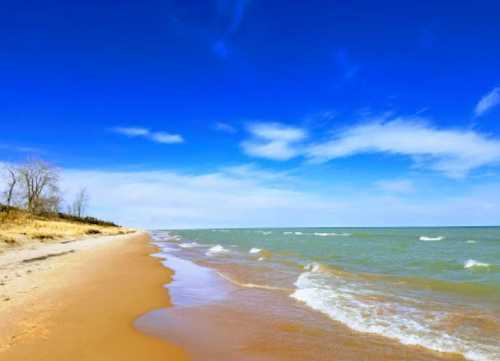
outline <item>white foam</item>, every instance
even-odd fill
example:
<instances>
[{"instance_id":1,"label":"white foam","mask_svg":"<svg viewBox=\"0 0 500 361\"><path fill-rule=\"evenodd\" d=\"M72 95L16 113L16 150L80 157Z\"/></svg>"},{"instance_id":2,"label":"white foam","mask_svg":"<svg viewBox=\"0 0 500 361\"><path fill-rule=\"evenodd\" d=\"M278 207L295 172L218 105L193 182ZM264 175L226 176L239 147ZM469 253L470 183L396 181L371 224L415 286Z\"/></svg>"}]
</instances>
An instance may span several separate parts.
<instances>
[{"instance_id":1,"label":"white foam","mask_svg":"<svg viewBox=\"0 0 500 361\"><path fill-rule=\"evenodd\" d=\"M465 262L464 263L464 268L466 269L478 267L489 267L490 265L491 264L481 262L471 259L470 259Z\"/></svg>"},{"instance_id":2,"label":"white foam","mask_svg":"<svg viewBox=\"0 0 500 361\"><path fill-rule=\"evenodd\" d=\"M320 264L316 262L313 262L308 264L303 268L307 271L314 272L319 272L321 269L321 264Z\"/></svg>"},{"instance_id":3,"label":"white foam","mask_svg":"<svg viewBox=\"0 0 500 361\"><path fill-rule=\"evenodd\" d=\"M470 244L474 244L478 242L474 240L467 240L466 243Z\"/></svg>"},{"instance_id":4,"label":"white foam","mask_svg":"<svg viewBox=\"0 0 500 361\"><path fill-rule=\"evenodd\" d=\"M218 245L211 247L206 253L207 256L212 256L220 254L226 254L230 252L229 250L220 245Z\"/></svg>"},{"instance_id":5,"label":"white foam","mask_svg":"<svg viewBox=\"0 0 500 361\"><path fill-rule=\"evenodd\" d=\"M224 274L220 272L217 272L219 276L232 283L241 287L247 288L251 288L264 289L270 290L291 291L289 288L278 287L267 285L262 285L251 283L243 283L236 280L227 275Z\"/></svg>"},{"instance_id":6,"label":"white foam","mask_svg":"<svg viewBox=\"0 0 500 361\"><path fill-rule=\"evenodd\" d=\"M296 289L290 296L295 299L304 303L311 308L327 315L332 319L343 323L352 329L359 332L373 333L395 339L406 345L416 345L441 352L453 352L460 353L469 359L478 361L495 360L500 353L500 347L489 344L484 344L481 339L472 339L466 335L448 334L440 330L433 328L433 323L428 319L439 319L446 315L441 312L424 310L403 300L390 298L374 300L370 298L363 297L362 291L370 287L366 283L355 284L350 280L330 276L321 271L321 264L313 263L305 267L309 270L301 274L295 283Z\"/></svg>"},{"instance_id":7,"label":"white foam","mask_svg":"<svg viewBox=\"0 0 500 361\"><path fill-rule=\"evenodd\" d=\"M295 235L302 235L305 233L301 232L294 232Z\"/></svg>"},{"instance_id":8,"label":"white foam","mask_svg":"<svg viewBox=\"0 0 500 361\"><path fill-rule=\"evenodd\" d=\"M180 242L179 247L184 248L192 248L200 246L197 242L189 242L185 243L181 243Z\"/></svg>"},{"instance_id":9,"label":"white foam","mask_svg":"<svg viewBox=\"0 0 500 361\"><path fill-rule=\"evenodd\" d=\"M315 232L314 235L317 236L323 237L338 236L350 236L350 234L348 233L341 233L329 232L331 233L323 232Z\"/></svg>"},{"instance_id":10,"label":"white foam","mask_svg":"<svg viewBox=\"0 0 500 361\"><path fill-rule=\"evenodd\" d=\"M257 231L257 232L262 234L264 235L268 235L272 234L272 231Z\"/></svg>"},{"instance_id":11,"label":"white foam","mask_svg":"<svg viewBox=\"0 0 500 361\"><path fill-rule=\"evenodd\" d=\"M263 250L259 248L251 248L249 252L251 254L257 254L261 252Z\"/></svg>"},{"instance_id":12,"label":"white foam","mask_svg":"<svg viewBox=\"0 0 500 361\"><path fill-rule=\"evenodd\" d=\"M256 260L261 261L265 260L264 259L264 257L260 257Z\"/></svg>"},{"instance_id":13,"label":"white foam","mask_svg":"<svg viewBox=\"0 0 500 361\"><path fill-rule=\"evenodd\" d=\"M286 231L282 233L285 235L292 235L293 233L294 232Z\"/></svg>"},{"instance_id":14,"label":"white foam","mask_svg":"<svg viewBox=\"0 0 500 361\"><path fill-rule=\"evenodd\" d=\"M424 236L420 236L419 239L421 241L440 241L444 239L446 237L442 236L432 237Z\"/></svg>"}]
</instances>

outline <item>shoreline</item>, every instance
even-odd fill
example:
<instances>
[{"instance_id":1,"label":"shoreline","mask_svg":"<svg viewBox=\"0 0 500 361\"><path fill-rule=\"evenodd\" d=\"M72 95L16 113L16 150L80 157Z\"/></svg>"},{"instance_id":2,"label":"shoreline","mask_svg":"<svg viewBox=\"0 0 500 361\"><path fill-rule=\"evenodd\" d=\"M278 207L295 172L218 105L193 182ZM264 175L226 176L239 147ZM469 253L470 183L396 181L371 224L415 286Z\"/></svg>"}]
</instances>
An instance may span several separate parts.
<instances>
[{"instance_id":1,"label":"shoreline","mask_svg":"<svg viewBox=\"0 0 500 361\"><path fill-rule=\"evenodd\" d=\"M124 360L189 360L182 349L168 342L145 335L133 327L134 320L145 312L171 306L169 297L164 287L171 279L172 271L163 267L158 259L149 256L157 250L146 233L136 233L124 235L90 238L41 246L34 250L25 249L8 252L0 256L0 269L2 273L0 289L0 357L11 361L24 360L64 360L73 359L94 361L115 359Z\"/></svg>"},{"instance_id":2,"label":"shoreline","mask_svg":"<svg viewBox=\"0 0 500 361\"><path fill-rule=\"evenodd\" d=\"M145 314L136 321L137 327L144 333L174 342L190 353L193 360L204 361L208 360L227 361L235 360L262 361L341 360L345 361L368 360L386 360L453 361L464 360L463 355L451 352L440 352L418 345L409 345L379 334L360 332L352 329L347 325L331 318L290 297L292 290L249 283L236 283L224 278L220 272L235 272L242 275L242 269L228 266L226 262L232 258L226 254L210 257L212 262L204 258L209 245L194 245L174 236L152 233L153 240L163 250L157 255L164 259L163 265L175 272L175 278L167 287L174 302L174 307L155 310ZM269 275L269 268L264 272Z\"/></svg>"}]
</instances>

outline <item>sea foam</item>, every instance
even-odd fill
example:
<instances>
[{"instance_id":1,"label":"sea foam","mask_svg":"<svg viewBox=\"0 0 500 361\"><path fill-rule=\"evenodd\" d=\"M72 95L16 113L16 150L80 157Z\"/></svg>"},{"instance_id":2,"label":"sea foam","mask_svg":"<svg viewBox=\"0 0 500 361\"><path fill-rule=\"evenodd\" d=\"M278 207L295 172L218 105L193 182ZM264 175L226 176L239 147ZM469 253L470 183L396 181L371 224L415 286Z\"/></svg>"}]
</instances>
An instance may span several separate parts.
<instances>
[{"instance_id":1,"label":"sea foam","mask_svg":"<svg viewBox=\"0 0 500 361\"><path fill-rule=\"evenodd\" d=\"M326 237L342 236L346 237L351 235L348 233L341 233L329 232L331 233L323 232L315 232L314 234L315 236Z\"/></svg>"},{"instance_id":2,"label":"sea foam","mask_svg":"<svg viewBox=\"0 0 500 361\"><path fill-rule=\"evenodd\" d=\"M211 247L206 253L207 256L212 256L222 254L226 254L230 252L229 250L220 245L218 245Z\"/></svg>"},{"instance_id":3,"label":"sea foam","mask_svg":"<svg viewBox=\"0 0 500 361\"><path fill-rule=\"evenodd\" d=\"M424 236L420 236L419 239L421 241L440 241L444 239L446 237L442 236L432 237Z\"/></svg>"},{"instance_id":4,"label":"sea foam","mask_svg":"<svg viewBox=\"0 0 500 361\"><path fill-rule=\"evenodd\" d=\"M491 264L481 262L471 259L470 259L464 262L464 268L466 269L480 267L489 267L490 265Z\"/></svg>"},{"instance_id":5,"label":"sea foam","mask_svg":"<svg viewBox=\"0 0 500 361\"><path fill-rule=\"evenodd\" d=\"M263 250L259 248L254 248L256 247L252 248L251 248L249 252L251 254L257 254L261 252Z\"/></svg>"},{"instance_id":6,"label":"sea foam","mask_svg":"<svg viewBox=\"0 0 500 361\"><path fill-rule=\"evenodd\" d=\"M322 271L321 263L312 263L303 268L307 271L302 273L295 282L296 289L290 296L317 311L324 313L332 319L343 323L355 331L382 335L396 340L403 344L421 346L435 351L460 353L468 359L477 361L494 360L500 348L473 341L455 334L448 334L434 328L427 320L432 319L440 319L443 315L438 312L420 309L413 305L406 303L402 300L398 301L392 298L379 298L372 300L363 294L366 290L367 284L363 283L359 284L351 280L332 276Z\"/></svg>"},{"instance_id":7,"label":"sea foam","mask_svg":"<svg viewBox=\"0 0 500 361\"><path fill-rule=\"evenodd\" d=\"M184 248L192 248L197 247L200 245L196 242L187 242L185 243L181 243L180 242L179 247Z\"/></svg>"}]
</instances>

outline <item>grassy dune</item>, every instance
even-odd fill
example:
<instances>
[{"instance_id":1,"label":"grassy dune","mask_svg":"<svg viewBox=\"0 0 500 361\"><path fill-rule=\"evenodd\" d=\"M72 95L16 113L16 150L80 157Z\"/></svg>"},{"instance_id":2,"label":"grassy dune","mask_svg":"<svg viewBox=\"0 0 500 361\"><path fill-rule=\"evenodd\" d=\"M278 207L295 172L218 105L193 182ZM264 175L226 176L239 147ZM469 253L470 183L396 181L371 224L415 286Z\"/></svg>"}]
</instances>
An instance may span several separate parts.
<instances>
[{"instance_id":1,"label":"grassy dune","mask_svg":"<svg viewBox=\"0 0 500 361\"><path fill-rule=\"evenodd\" d=\"M0 206L0 253L12 248L39 242L44 242L44 243L75 239L95 235L110 235L131 233L130 229L124 228L111 223L102 221L92 218L81 218L70 216L65 214L49 215L34 215L20 209L2 206Z\"/></svg>"}]
</instances>

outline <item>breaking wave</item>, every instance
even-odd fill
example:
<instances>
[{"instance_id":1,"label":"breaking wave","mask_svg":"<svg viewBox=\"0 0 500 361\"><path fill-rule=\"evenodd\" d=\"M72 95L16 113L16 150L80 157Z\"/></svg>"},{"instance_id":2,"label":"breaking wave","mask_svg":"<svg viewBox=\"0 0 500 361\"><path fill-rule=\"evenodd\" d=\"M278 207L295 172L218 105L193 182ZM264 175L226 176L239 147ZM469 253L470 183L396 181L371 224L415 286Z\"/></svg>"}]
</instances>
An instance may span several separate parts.
<instances>
[{"instance_id":1,"label":"breaking wave","mask_svg":"<svg viewBox=\"0 0 500 361\"><path fill-rule=\"evenodd\" d=\"M471 259L470 259L464 262L464 268L466 269L475 268L479 267L484 268L490 267L490 264L481 262Z\"/></svg>"},{"instance_id":2,"label":"breaking wave","mask_svg":"<svg viewBox=\"0 0 500 361\"><path fill-rule=\"evenodd\" d=\"M228 254L230 251L222 246L221 245L218 245L211 247L206 253L207 256L211 256L223 254Z\"/></svg>"},{"instance_id":3,"label":"breaking wave","mask_svg":"<svg viewBox=\"0 0 500 361\"><path fill-rule=\"evenodd\" d=\"M405 299L394 294L387 294L371 287L368 282L354 281L332 272L318 263L313 263L306 266L304 271L297 279L295 283L296 289L290 296L317 311L324 313L332 319L342 323L356 331L381 335L398 340L401 344L421 346L435 351L444 352L460 353L469 359L478 361L495 360L500 353L500 347L482 343L480 339L471 339L467 334L449 333L438 327L438 322L448 317L445 311L427 310L416 303Z\"/></svg>"},{"instance_id":4,"label":"breaking wave","mask_svg":"<svg viewBox=\"0 0 500 361\"><path fill-rule=\"evenodd\" d=\"M419 239L421 241L440 241L444 239L446 237L442 236L432 237L424 236L420 236Z\"/></svg>"}]
</instances>

